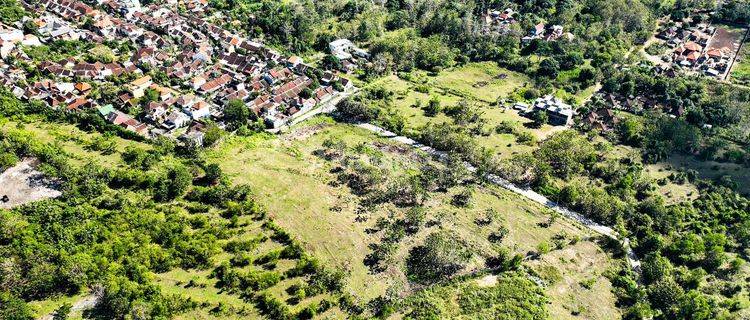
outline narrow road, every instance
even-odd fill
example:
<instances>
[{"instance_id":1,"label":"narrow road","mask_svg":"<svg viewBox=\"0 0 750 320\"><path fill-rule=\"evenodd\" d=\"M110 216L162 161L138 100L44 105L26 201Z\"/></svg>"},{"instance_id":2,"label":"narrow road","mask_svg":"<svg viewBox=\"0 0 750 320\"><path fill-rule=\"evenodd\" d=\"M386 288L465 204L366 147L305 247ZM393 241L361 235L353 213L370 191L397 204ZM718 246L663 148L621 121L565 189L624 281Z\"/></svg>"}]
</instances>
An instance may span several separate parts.
<instances>
[{"instance_id":1,"label":"narrow road","mask_svg":"<svg viewBox=\"0 0 750 320\"><path fill-rule=\"evenodd\" d=\"M338 103L351 96L357 93L361 89L357 88L352 88L333 97L327 100L322 102L318 105L304 113L291 119L288 123L278 128L266 130L267 132L274 133L282 132L292 126L296 124L306 120L314 116L325 113L330 113L335 110Z\"/></svg>"},{"instance_id":2,"label":"narrow road","mask_svg":"<svg viewBox=\"0 0 750 320\"><path fill-rule=\"evenodd\" d=\"M619 233L610 227L599 224L585 217L579 213L570 210L561 206L555 202L540 194L528 188L522 188L494 174L486 176L487 180L495 184L540 204L564 216L574 220L580 223L596 233L601 234L617 241L622 245L626 253L626 258L630 266L636 273L640 273L641 262L631 248L629 239L621 237ZM447 157L446 153L420 143L407 137L401 136L377 126L367 123L358 124L357 126L376 133L379 135L410 146L441 158ZM473 172L477 170L471 164L466 163L467 168Z\"/></svg>"}]
</instances>

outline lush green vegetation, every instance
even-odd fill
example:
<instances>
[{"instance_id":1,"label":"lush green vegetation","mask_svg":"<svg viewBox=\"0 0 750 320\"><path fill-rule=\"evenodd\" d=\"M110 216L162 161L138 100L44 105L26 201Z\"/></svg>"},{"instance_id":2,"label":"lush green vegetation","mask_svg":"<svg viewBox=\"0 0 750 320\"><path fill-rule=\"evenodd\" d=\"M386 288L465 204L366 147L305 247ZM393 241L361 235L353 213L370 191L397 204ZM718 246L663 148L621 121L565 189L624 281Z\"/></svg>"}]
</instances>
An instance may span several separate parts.
<instances>
[{"instance_id":1,"label":"lush green vegetation","mask_svg":"<svg viewBox=\"0 0 750 320\"><path fill-rule=\"evenodd\" d=\"M673 119L658 110L648 111L643 119L634 118L626 122L618 129L621 142L630 146L642 147L645 159L651 162L663 159L673 152L696 154L703 160L715 160L746 164L747 153L744 148L748 143L748 134L743 124L749 118L750 90L698 78L670 78L663 76L655 77L647 70L637 68L624 72L620 72L603 82L603 91L626 96L636 94L652 99L664 110L684 110L683 116ZM590 107L596 109L599 102L594 101Z\"/></svg>"},{"instance_id":2,"label":"lush green vegetation","mask_svg":"<svg viewBox=\"0 0 750 320\"><path fill-rule=\"evenodd\" d=\"M238 22L226 25L291 53L316 56L320 65L339 69L341 61L325 52L331 39L348 38L368 49L373 57L354 74L363 85L362 93L341 103L334 119L344 122L371 122L447 153L443 161L324 117L279 137L254 132L246 126L251 114L240 101L230 101L224 110L230 135L209 122L205 150L160 139L150 141L106 122L95 112L71 114L53 111L39 102L21 103L5 91L0 97L0 167L10 167L24 157L38 158L44 173L61 181L62 196L0 212L0 318L31 319L56 309L63 315L72 299L94 293L101 297L86 317L104 319L161 318L248 318L293 319L362 317L535 319L580 317L650 319L728 319L747 315L750 204L738 180L750 164L748 113L750 91L700 78L669 78L655 75L629 52L652 35L655 18L669 13L676 19L695 9L713 8L706 2L618 0L495 2L443 0L393 1L266 1L212 0L209 7ZM607 135L548 127L546 113L536 112L528 120L501 106L552 94L579 105L601 86L603 93L648 98L660 107L626 117ZM610 226L627 238L643 264L639 274L626 265L622 247L483 179L493 173L536 190L591 219ZM59 41L22 49L34 61L68 58L107 62L119 59L113 53L131 51L130 45L111 43L100 47L80 41ZM504 33L484 31L478 18L487 8L500 9L514 8L517 22ZM539 23L563 25L566 34L555 41L536 39L522 43L519 39ZM727 1L715 19L747 23L747 1ZM125 75L93 89L91 96L101 102L115 100L120 85L134 76ZM649 169L677 157L699 163L686 170L674 165L656 175ZM12 0L0 13L3 23L17 22L23 10ZM128 113L138 115L158 95L151 89ZM682 186L690 192L677 200L667 199L661 188ZM597 97L577 110L582 114L607 106ZM735 174L707 173L706 163L734 168ZM172 82L161 71L143 66L159 84ZM30 81L43 76L34 66L26 65ZM633 152L620 156L613 151L620 145ZM655 53L665 48L651 45L646 52ZM474 165L476 172L465 171L465 161ZM742 81L743 63L734 72Z\"/></svg>"},{"instance_id":3,"label":"lush green vegetation","mask_svg":"<svg viewBox=\"0 0 750 320\"><path fill-rule=\"evenodd\" d=\"M730 80L734 83L745 85L750 84L750 60L747 59L750 58L750 51L747 44L743 44L738 54L738 58L735 62L730 74Z\"/></svg>"},{"instance_id":4,"label":"lush green vegetation","mask_svg":"<svg viewBox=\"0 0 750 320\"><path fill-rule=\"evenodd\" d=\"M149 145L135 143L123 149L93 147L106 145L96 133L86 134L94 137L93 142L61 136L37 134L48 129L35 123L45 118L44 114L23 116L34 108L6 97L17 125L4 127L0 134L0 154L6 167L23 157L34 157L42 162L40 170L61 181L62 197L35 202L9 210L1 210L0 253L3 271L0 277L0 313L6 319L34 319L36 310L25 301L55 299L60 296L94 292L99 298L94 309L88 311L87 317L104 319L140 317L151 318L170 318L179 314L210 310L216 314L247 315L254 311L274 317L321 312L338 304L337 296L344 280L342 274L321 265L269 217L266 211L254 202L250 189L244 185L231 186L219 168L205 163L168 140L158 140ZM227 306L199 295L185 297L182 292L174 292L167 284L153 281L161 274L175 269L210 271L204 279L192 279L188 285L206 288L206 282L213 278L215 287L243 295L240 305ZM274 294L264 292L275 289L281 281L303 280L306 284L305 303L296 302L298 308L290 309ZM120 160L82 161L75 159L77 153L85 153L90 160L114 154ZM67 139L71 144L91 146L93 151L65 146L57 139ZM71 118L78 126L87 127L86 118ZM32 121L33 130L20 129L24 121ZM321 301L328 303L328 307L321 307ZM332 298L311 300L319 296Z\"/></svg>"}]
</instances>

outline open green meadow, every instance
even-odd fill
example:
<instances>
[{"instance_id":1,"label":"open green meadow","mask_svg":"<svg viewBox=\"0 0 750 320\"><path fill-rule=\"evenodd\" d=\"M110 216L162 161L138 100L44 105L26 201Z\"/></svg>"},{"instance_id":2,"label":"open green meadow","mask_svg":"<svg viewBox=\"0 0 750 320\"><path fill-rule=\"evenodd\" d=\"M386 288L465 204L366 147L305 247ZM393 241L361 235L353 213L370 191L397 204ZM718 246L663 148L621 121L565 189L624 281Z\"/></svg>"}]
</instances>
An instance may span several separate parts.
<instances>
[{"instance_id":1,"label":"open green meadow","mask_svg":"<svg viewBox=\"0 0 750 320\"><path fill-rule=\"evenodd\" d=\"M393 92L394 96L392 107L404 116L406 130L416 130L428 124L452 123L453 119L441 113L429 117L423 109L432 99L437 99L443 108L456 105L463 100L478 107L486 124L487 134L478 139L479 145L494 150L500 159L531 151L536 141L543 139L563 128L546 125L534 130L525 126L533 121L518 114L518 112L496 104L498 99L506 99L524 89L530 81L525 75L502 68L490 61L480 63L472 63L442 71L436 74L420 71L404 74L386 76L368 85L368 87L382 87ZM517 134L494 130L500 124L516 128L516 132L527 132L533 136L532 141L518 141ZM580 99L585 99L588 97L584 91Z\"/></svg>"},{"instance_id":2,"label":"open green meadow","mask_svg":"<svg viewBox=\"0 0 750 320\"><path fill-rule=\"evenodd\" d=\"M318 156L325 140L336 138L345 141L348 146L378 155L383 166L405 171L414 170L430 159L424 155L391 141L375 136L368 131L350 125L334 123L324 118L316 118L295 128L291 133L280 136L260 135L248 137L230 137L206 154L206 161L218 163L234 182L250 185L260 203L265 206L275 222L295 236L309 252L326 264L345 270L349 274L346 291L361 299L371 299L385 293L386 289L404 280L403 262L410 248L419 244L428 233L437 228L453 230L470 244L473 251L484 257L493 255L503 246L519 254L536 250L541 246L554 246L556 239L577 239L570 246L575 253L559 264L561 281L552 283L545 289L556 304L563 305L564 300L582 301L584 296L598 297L594 304L574 307L581 310L588 309L584 314L615 314L614 297L609 291L608 280L600 275L611 265L610 257L593 242L587 229L554 214L537 204L501 188L486 186L476 188L471 207L456 207L450 200L463 188L453 188L444 193L432 193L423 205L428 213L427 220L440 222L437 226L427 227L410 237L406 238L391 259L391 266L381 273L373 273L363 262L371 250L369 246L378 243L378 237L371 232L379 219L401 214L404 209L388 204L379 206L365 215L360 212L359 199L348 187L337 183L337 176L333 173L335 164ZM597 285L587 289L580 289L578 276L571 268L582 263L590 267L586 277L596 278ZM487 240L498 228L508 230L501 244ZM478 220L486 216L489 211L497 214L489 224L477 224ZM561 317L569 316L574 310L565 308L550 311ZM469 270L483 267L479 260L469 266ZM544 265L550 262L539 261L538 265ZM537 264L530 264L530 268L537 269ZM552 250L549 254L557 254L558 250Z\"/></svg>"},{"instance_id":3,"label":"open green meadow","mask_svg":"<svg viewBox=\"0 0 750 320\"><path fill-rule=\"evenodd\" d=\"M750 49L747 43L743 43L740 49L735 62L730 73L730 80L734 83L745 85L750 85Z\"/></svg>"},{"instance_id":4,"label":"open green meadow","mask_svg":"<svg viewBox=\"0 0 750 320\"><path fill-rule=\"evenodd\" d=\"M104 136L96 132L86 132L71 124L34 121L22 123L4 120L0 124L0 130L6 132L10 130L22 130L32 134L34 138L42 142L56 144L62 147L63 151L67 152L74 164L82 165L92 161L104 166L118 166L125 165L120 155L129 147L135 147L147 150L152 147L147 144L125 139L115 136Z\"/></svg>"}]
</instances>

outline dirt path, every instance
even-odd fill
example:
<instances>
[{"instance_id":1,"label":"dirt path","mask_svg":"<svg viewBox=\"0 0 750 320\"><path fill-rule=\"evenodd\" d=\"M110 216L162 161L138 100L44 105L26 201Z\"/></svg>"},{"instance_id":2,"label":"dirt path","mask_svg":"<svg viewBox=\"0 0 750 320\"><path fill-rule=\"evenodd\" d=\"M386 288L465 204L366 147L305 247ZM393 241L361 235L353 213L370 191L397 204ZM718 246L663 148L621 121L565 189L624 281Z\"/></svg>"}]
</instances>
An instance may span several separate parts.
<instances>
[{"instance_id":1,"label":"dirt path","mask_svg":"<svg viewBox=\"0 0 750 320\"><path fill-rule=\"evenodd\" d=\"M629 264L634 271L640 274L640 268L641 262L631 248L629 239L621 237L619 233L610 227L599 224L585 217L579 213L570 210L561 206L555 202L540 194L530 189L517 186L506 180L496 175L491 174L486 177L491 183L500 186L524 197L540 204L562 215L578 222L595 232L616 240L620 242L626 252L626 257ZM360 127L376 133L381 136L406 144L410 146L441 158L447 157L446 153L424 145L414 140L407 137L401 136L379 127L368 123L363 123L358 125ZM467 168L471 171L477 171L472 165L466 163Z\"/></svg>"},{"instance_id":2,"label":"dirt path","mask_svg":"<svg viewBox=\"0 0 750 320\"><path fill-rule=\"evenodd\" d=\"M61 195L57 183L48 179L39 171L35 169L38 164L38 160L27 158L0 174L0 197L4 196L8 196L8 201L4 202L0 201L0 208L5 209L9 209L27 203L49 198L54 198Z\"/></svg>"}]
</instances>

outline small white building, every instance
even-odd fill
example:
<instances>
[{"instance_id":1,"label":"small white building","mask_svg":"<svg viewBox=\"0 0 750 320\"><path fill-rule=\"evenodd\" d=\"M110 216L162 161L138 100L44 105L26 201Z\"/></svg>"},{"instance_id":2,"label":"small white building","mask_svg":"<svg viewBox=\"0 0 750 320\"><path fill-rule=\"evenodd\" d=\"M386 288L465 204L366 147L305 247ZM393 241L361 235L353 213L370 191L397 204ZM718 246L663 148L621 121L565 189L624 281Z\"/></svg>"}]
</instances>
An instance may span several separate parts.
<instances>
[{"instance_id":1,"label":"small white building","mask_svg":"<svg viewBox=\"0 0 750 320\"><path fill-rule=\"evenodd\" d=\"M164 127L170 130L186 126L190 121L190 117L187 115L179 111L172 111L166 118L163 124Z\"/></svg>"}]
</instances>

